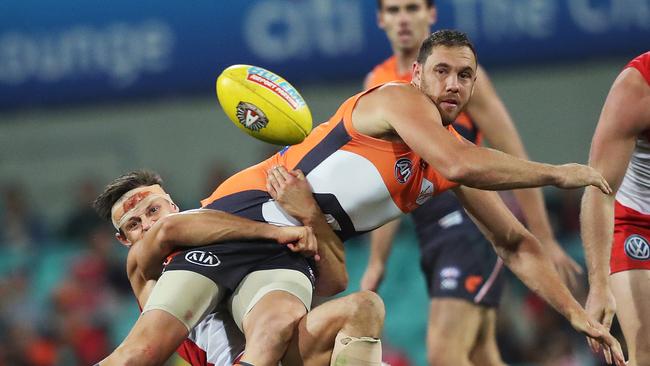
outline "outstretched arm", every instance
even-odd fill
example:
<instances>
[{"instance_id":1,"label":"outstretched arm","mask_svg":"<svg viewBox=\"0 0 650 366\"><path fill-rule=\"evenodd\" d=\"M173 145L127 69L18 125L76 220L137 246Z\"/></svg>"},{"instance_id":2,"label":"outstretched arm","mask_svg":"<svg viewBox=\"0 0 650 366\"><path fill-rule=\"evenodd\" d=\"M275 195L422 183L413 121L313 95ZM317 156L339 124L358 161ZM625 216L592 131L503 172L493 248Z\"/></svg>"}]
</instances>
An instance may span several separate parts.
<instances>
[{"instance_id":1,"label":"outstretched arm","mask_svg":"<svg viewBox=\"0 0 650 366\"><path fill-rule=\"evenodd\" d=\"M514 123L505 106L499 97L488 76L484 69L479 66L477 79L474 92L467 106L467 111L481 131L490 145L494 148L516 157L527 160L528 157ZM527 226L533 235L541 241L544 247L548 251L553 262L567 284L574 286L576 282L576 274L581 274L582 270L578 264L568 256L557 241L553 233L540 188L520 189L513 192L524 214Z\"/></svg>"},{"instance_id":2,"label":"outstretched arm","mask_svg":"<svg viewBox=\"0 0 650 366\"><path fill-rule=\"evenodd\" d=\"M352 114L353 125L362 133L379 138L391 136L403 140L408 146L449 180L468 186L482 189L497 190L537 187L547 185L553 185L564 188L576 188L592 184L609 194L609 186L599 173L589 167L577 164L553 165L533 162L514 157L499 151L461 142L442 126L441 117L435 104L422 92L410 84L388 84L360 98Z\"/></svg>"},{"instance_id":3,"label":"outstretched arm","mask_svg":"<svg viewBox=\"0 0 650 366\"><path fill-rule=\"evenodd\" d=\"M549 259L545 254L536 238L523 227L510 212L496 193L459 186L455 190L456 195L488 239L491 241L497 253L508 267L532 290L540 296L569 321L576 330L610 347L618 365L623 365L624 361L620 345L601 325L591 320L577 301L573 298L568 289L562 282Z\"/></svg>"}]
</instances>

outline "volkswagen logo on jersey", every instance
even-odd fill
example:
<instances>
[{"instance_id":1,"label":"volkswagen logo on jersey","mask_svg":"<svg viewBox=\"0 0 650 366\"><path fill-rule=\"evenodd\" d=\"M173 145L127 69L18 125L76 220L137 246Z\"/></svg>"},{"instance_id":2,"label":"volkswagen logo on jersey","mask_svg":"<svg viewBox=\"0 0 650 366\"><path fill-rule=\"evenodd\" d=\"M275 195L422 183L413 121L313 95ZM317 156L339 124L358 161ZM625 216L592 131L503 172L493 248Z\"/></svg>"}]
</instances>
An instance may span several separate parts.
<instances>
[{"instance_id":1,"label":"volkswagen logo on jersey","mask_svg":"<svg viewBox=\"0 0 650 366\"><path fill-rule=\"evenodd\" d=\"M634 259L641 260L646 260L650 258L650 246L647 240L643 237L639 235L630 235L626 240L624 245L625 253L630 257Z\"/></svg>"},{"instance_id":2,"label":"volkswagen logo on jersey","mask_svg":"<svg viewBox=\"0 0 650 366\"><path fill-rule=\"evenodd\" d=\"M211 267L215 267L219 265L220 261L218 257L210 252L208 252L197 250L186 253L185 258L190 263L202 266Z\"/></svg>"},{"instance_id":3,"label":"volkswagen logo on jersey","mask_svg":"<svg viewBox=\"0 0 650 366\"><path fill-rule=\"evenodd\" d=\"M268 122L268 119L264 113L256 106L250 103L240 101L237 106L237 112L236 114L239 121L246 128L254 131L258 131L267 126Z\"/></svg>"},{"instance_id":4,"label":"volkswagen logo on jersey","mask_svg":"<svg viewBox=\"0 0 650 366\"><path fill-rule=\"evenodd\" d=\"M412 169L413 163L407 158L400 158L395 164L394 172L395 170L395 176L398 182L402 184L406 183L412 175Z\"/></svg>"}]
</instances>

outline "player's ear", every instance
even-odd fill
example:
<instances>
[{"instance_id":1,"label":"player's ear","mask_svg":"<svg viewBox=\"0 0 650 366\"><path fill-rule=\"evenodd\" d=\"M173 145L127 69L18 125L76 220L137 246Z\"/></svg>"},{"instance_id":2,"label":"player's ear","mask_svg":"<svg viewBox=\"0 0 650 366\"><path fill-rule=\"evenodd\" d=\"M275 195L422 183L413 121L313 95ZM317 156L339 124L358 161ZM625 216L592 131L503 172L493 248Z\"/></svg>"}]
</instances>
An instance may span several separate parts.
<instances>
[{"instance_id":1,"label":"player's ear","mask_svg":"<svg viewBox=\"0 0 650 366\"><path fill-rule=\"evenodd\" d=\"M422 65L416 61L416 62L413 63L412 74L412 79L413 83L419 86L421 81L422 67Z\"/></svg>"},{"instance_id":2,"label":"player's ear","mask_svg":"<svg viewBox=\"0 0 650 366\"><path fill-rule=\"evenodd\" d=\"M130 247L132 244L123 234L121 231L115 234L117 240L122 244L128 247Z\"/></svg>"},{"instance_id":3,"label":"player's ear","mask_svg":"<svg viewBox=\"0 0 650 366\"><path fill-rule=\"evenodd\" d=\"M171 205L174 212L179 212L179 207L173 202L171 202Z\"/></svg>"}]
</instances>

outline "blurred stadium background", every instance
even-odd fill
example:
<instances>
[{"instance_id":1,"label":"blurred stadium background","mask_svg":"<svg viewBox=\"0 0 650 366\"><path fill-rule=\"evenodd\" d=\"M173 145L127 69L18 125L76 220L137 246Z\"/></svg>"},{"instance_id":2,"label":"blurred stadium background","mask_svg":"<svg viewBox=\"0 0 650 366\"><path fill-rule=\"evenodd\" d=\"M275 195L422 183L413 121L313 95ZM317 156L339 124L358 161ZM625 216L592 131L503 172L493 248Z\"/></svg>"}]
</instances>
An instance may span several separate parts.
<instances>
[{"instance_id":1,"label":"blurred stadium background","mask_svg":"<svg viewBox=\"0 0 650 366\"><path fill-rule=\"evenodd\" d=\"M326 120L345 98L357 92L370 68L390 55L388 41L375 24L375 2L370 0L269 0L176 2L172 1L57 1L0 1L0 327L0 365L89 365L100 359L123 338L139 313L122 268L126 250L113 240L111 227L98 221L88 204L108 180L131 169L146 168L160 172L182 207L193 208L228 174L266 157L279 148L244 136L227 120L214 97L214 78L229 64L245 63L265 67L284 76L301 90L317 122ZM439 28L458 28L468 32L478 47L480 62L490 71L495 85L517 123L532 160L549 162L585 162L599 111L613 78L628 60L650 48L650 0L438 0ZM499 341L506 362L520 365L600 365L568 325L512 277L500 311ZM384 338L387 357L393 365L423 365L427 301L414 237L407 222L401 230L381 293L388 310ZM545 190L558 237L574 257L583 261L577 229L580 191ZM346 245L353 291L366 265L367 248L364 237ZM575 295L584 298L584 283Z\"/></svg>"}]
</instances>

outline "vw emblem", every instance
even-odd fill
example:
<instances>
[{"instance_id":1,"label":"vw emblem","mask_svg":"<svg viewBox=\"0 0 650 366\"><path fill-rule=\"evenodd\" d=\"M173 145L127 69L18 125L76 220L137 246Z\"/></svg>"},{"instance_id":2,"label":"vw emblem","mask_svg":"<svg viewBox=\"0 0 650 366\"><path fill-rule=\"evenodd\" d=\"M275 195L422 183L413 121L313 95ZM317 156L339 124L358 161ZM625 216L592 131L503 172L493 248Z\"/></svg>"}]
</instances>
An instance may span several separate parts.
<instances>
[{"instance_id":1,"label":"vw emblem","mask_svg":"<svg viewBox=\"0 0 650 366\"><path fill-rule=\"evenodd\" d=\"M645 238L639 235L634 234L628 237L625 242L624 246L626 254L630 257L634 259L641 260L646 260L650 258L650 246Z\"/></svg>"}]
</instances>

